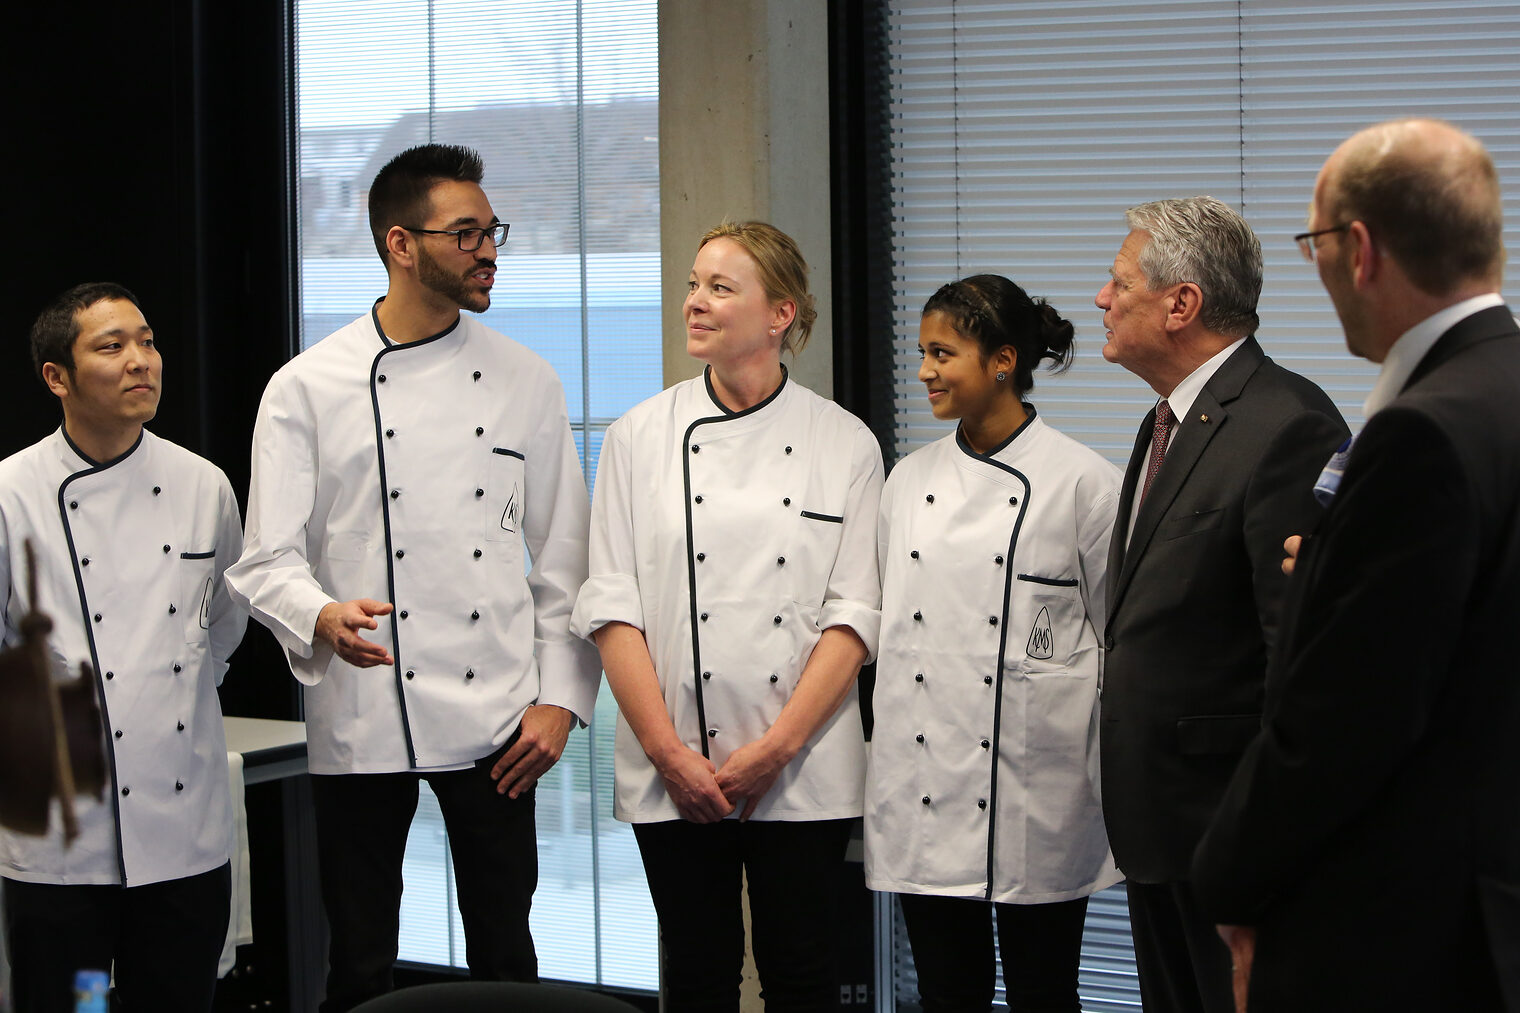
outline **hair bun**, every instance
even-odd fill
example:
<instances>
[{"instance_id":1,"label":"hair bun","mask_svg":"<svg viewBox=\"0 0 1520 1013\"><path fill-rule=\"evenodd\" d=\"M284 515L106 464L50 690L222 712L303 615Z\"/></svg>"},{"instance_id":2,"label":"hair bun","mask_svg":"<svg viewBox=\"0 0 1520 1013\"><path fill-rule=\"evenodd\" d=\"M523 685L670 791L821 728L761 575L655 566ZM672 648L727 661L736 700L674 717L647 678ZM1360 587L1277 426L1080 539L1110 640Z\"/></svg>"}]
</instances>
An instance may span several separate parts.
<instances>
[{"instance_id":1,"label":"hair bun","mask_svg":"<svg viewBox=\"0 0 1520 1013\"><path fill-rule=\"evenodd\" d=\"M1074 340L1074 326L1043 298L1036 298L1034 303L1039 315L1042 343L1046 351L1041 358L1050 358L1055 365L1051 368L1054 373L1066 369L1070 364Z\"/></svg>"}]
</instances>

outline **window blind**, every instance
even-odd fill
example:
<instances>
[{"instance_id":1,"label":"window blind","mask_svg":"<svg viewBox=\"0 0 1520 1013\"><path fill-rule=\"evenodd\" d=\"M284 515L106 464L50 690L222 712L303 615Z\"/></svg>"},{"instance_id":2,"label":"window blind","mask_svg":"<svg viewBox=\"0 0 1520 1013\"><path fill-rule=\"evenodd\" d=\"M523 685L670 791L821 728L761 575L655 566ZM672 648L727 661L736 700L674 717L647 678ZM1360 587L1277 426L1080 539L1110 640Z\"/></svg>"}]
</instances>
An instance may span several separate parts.
<instances>
[{"instance_id":1,"label":"window blind","mask_svg":"<svg viewBox=\"0 0 1520 1013\"><path fill-rule=\"evenodd\" d=\"M1289 237L1302 229L1316 171L1336 144L1361 126L1396 116L1427 115L1451 119L1484 139L1499 166L1506 199L1507 246L1520 241L1520 124L1508 82L1520 37L1520 3L1283 3L1237 0L974 3L895 0L890 16L896 405L894 454L899 456L949 430L930 414L917 378L917 327L922 303L943 282L980 271L1003 273L1053 303L1077 328L1077 354L1071 370L1057 377L1038 373L1031 399L1051 423L1122 465L1154 393L1126 371L1103 360L1101 313L1092 303L1125 233L1124 208L1159 197L1209 193L1242 210L1262 240L1266 264L1259 337L1268 354L1322 384L1355 428L1375 369L1346 355L1337 321L1312 266L1302 262Z\"/></svg>"},{"instance_id":2,"label":"window blind","mask_svg":"<svg viewBox=\"0 0 1520 1013\"><path fill-rule=\"evenodd\" d=\"M1520 3L1357 2L1284 3L1261 0L1084 0L999 2L891 0L887 13L893 241L890 265L894 378L893 441L886 455L897 458L952 430L932 417L918 381L917 331L922 303L944 282L983 271L1005 274L1053 304L1076 326L1076 357L1070 370L1056 377L1037 371L1031 398L1047 421L1123 467L1139 423L1157 395L1123 368L1102 360L1102 315L1092 302L1126 233L1124 209L1151 199L1209 193L1241 210L1261 238L1266 265L1258 336L1268 355L1324 386L1355 431L1376 368L1348 355L1329 298L1290 240L1304 225L1316 172L1335 145L1360 127L1399 116L1434 116L1454 121L1484 140L1500 170L1510 259L1520 247L1520 125L1511 78L1520 40ZM1121 889L1093 898L1083 956L1084 1009L1138 1009ZM896 945L897 1006L913 1002L910 956Z\"/></svg>"}]
</instances>

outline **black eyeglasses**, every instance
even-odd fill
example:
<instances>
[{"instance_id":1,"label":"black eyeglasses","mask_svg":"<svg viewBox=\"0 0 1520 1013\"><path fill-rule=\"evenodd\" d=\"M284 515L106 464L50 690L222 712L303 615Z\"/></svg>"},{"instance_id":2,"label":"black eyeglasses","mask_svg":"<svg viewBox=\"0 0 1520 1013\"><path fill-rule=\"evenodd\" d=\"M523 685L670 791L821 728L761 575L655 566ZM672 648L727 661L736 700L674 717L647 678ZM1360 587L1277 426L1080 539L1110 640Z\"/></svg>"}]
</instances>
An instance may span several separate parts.
<instances>
[{"instance_id":1,"label":"black eyeglasses","mask_svg":"<svg viewBox=\"0 0 1520 1013\"><path fill-rule=\"evenodd\" d=\"M509 224L499 222L487 228L468 228L456 230L435 230L401 226L406 230L417 234L434 235L446 235L455 237L461 252L476 252L481 246L488 235L494 246L499 247L504 243L510 228Z\"/></svg>"},{"instance_id":2,"label":"black eyeglasses","mask_svg":"<svg viewBox=\"0 0 1520 1013\"><path fill-rule=\"evenodd\" d=\"M1332 227L1298 234L1293 237L1305 261L1312 264L1316 262L1316 249L1312 241L1316 237L1323 235L1347 231L1352 223L1348 222Z\"/></svg>"}]
</instances>

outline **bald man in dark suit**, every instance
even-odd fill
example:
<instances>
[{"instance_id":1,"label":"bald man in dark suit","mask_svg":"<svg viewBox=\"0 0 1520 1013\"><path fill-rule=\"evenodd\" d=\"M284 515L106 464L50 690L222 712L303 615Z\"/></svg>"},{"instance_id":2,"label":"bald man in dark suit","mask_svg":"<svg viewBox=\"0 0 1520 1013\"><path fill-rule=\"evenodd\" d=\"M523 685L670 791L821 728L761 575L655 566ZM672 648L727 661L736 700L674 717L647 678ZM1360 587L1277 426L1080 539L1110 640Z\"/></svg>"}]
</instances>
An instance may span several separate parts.
<instances>
[{"instance_id":1,"label":"bald man in dark suit","mask_svg":"<svg viewBox=\"0 0 1520 1013\"><path fill-rule=\"evenodd\" d=\"M1299 550L1285 610L1283 645L1269 679L1263 732L1250 747L1195 858L1194 877L1201 905L1218 922L1247 972L1251 1013L1360 1009L1400 1011L1520 1009L1520 686L1513 641L1520 587L1520 329L1498 293L1504 259L1497 173L1481 143L1446 123L1412 120L1370 127L1338 147L1318 176L1306 234L1300 238L1336 306L1351 352L1382 365L1357 441L1329 467L1322 485L1331 505Z\"/></svg>"}]
</instances>

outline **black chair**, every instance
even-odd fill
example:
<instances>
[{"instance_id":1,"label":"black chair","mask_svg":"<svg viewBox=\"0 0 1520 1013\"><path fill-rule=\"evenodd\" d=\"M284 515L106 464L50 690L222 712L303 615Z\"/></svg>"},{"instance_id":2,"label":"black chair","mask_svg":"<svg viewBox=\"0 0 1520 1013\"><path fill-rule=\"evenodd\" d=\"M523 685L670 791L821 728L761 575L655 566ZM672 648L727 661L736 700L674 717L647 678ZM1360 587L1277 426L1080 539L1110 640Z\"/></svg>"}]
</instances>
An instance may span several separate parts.
<instances>
[{"instance_id":1,"label":"black chair","mask_svg":"<svg viewBox=\"0 0 1520 1013\"><path fill-rule=\"evenodd\" d=\"M603 993L545 984L505 982L450 982L406 988L368 1000L353 1009L352 1013L510 1013L636 1013L637 1007Z\"/></svg>"}]
</instances>

